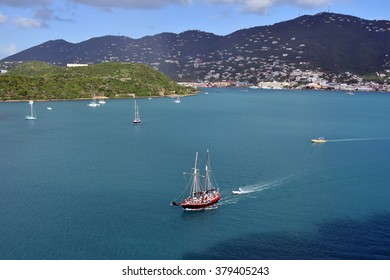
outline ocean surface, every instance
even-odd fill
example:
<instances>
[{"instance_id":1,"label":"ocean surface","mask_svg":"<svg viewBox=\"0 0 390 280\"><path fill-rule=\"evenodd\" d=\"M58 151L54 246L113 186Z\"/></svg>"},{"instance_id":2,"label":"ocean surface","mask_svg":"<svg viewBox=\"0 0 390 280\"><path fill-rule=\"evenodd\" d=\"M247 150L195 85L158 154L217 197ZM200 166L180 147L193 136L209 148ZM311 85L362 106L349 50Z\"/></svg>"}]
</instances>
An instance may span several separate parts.
<instances>
[{"instance_id":1,"label":"ocean surface","mask_svg":"<svg viewBox=\"0 0 390 280\"><path fill-rule=\"evenodd\" d=\"M72 259L76 260L93 259L167 260L172 259L375 259L390 259L390 93L356 93L352 97L342 92L290 91L221 88L204 90L195 96L182 98L178 105L168 98L137 99L142 125L133 127L134 101L130 99L110 100L99 108L88 108L89 101L55 101L35 103L37 121L25 121L25 115L29 112L28 102L0 103L0 259ZM191 171L197 150L201 169L205 161L206 149L210 149L211 165L222 196L217 208L203 211L186 211L169 205L182 191L186 183L183 173ZM311 144L310 139L321 136L331 141L321 144ZM239 187L246 192L241 195L232 195Z\"/></svg>"}]
</instances>

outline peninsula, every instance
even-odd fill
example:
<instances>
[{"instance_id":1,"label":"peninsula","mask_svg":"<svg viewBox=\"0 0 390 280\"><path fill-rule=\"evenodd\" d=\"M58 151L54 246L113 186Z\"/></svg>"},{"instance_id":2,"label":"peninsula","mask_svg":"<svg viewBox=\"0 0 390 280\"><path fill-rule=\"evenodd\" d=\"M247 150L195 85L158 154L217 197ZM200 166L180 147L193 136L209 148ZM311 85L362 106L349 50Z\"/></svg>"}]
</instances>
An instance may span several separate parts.
<instances>
[{"instance_id":1,"label":"peninsula","mask_svg":"<svg viewBox=\"0 0 390 280\"><path fill-rule=\"evenodd\" d=\"M82 99L91 98L94 94L98 96L103 96L106 98L126 98L175 95L186 95L195 93L196 89L192 87L181 86L170 78L148 66L136 63L128 63L110 62L91 65L70 65L73 67L62 67L42 62L33 61L23 63L4 74L0 75L0 101L21 100L42 100L65 99Z\"/></svg>"}]
</instances>

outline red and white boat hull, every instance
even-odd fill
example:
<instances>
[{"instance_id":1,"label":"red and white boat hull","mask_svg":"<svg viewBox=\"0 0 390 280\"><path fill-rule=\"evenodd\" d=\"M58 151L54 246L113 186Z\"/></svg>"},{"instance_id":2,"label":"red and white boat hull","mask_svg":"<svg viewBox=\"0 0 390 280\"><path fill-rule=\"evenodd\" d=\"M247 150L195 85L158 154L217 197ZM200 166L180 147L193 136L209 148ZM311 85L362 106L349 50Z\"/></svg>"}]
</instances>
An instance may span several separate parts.
<instances>
[{"instance_id":1,"label":"red and white boat hull","mask_svg":"<svg viewBox=\"0 0 390 280\"><path fill-rule=\"evenodd\" d=\"M209 201L205 202L203 202L195 203L191 201L187 202L181 202L179 205L184 209L203 209L211 206L215 204L219 201L220 198L219 194Z\"/></svg>"}]
</instances>

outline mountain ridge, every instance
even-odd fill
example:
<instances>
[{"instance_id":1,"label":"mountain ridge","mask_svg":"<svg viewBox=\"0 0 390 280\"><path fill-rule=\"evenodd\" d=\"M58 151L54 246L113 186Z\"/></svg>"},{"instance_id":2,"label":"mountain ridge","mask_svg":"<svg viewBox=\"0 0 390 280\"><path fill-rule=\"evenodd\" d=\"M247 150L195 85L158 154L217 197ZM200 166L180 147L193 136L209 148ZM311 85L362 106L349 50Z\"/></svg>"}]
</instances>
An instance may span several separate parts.
<instances>
[{"instance_id":1,"label":"mountain ridge","mask_svg":"<svg viewBox=\"0 0 390 280\"><path fill-rule=\"evenodd\" d=\"M367 20L348 15L329 13L320 13L315 15L305 15L289 20L269 25L259 26L238 30L224 36L197 30L188 30L177 34L166 32L135 39L124 36L108 35L89 39L79 43L70 43L62 39L48 41L3 59L2 62L37 60L59 65L70 63L80 63L95 64L109 61L142 63L148 65L178 81L228 81L226 80L257 82L265 80L280 80L289 78L289 74L296 69L309 70L320 70L332 76L347 72L362 75L388 70L390 66L390 20Z\"/></svg>"}]
</instances>

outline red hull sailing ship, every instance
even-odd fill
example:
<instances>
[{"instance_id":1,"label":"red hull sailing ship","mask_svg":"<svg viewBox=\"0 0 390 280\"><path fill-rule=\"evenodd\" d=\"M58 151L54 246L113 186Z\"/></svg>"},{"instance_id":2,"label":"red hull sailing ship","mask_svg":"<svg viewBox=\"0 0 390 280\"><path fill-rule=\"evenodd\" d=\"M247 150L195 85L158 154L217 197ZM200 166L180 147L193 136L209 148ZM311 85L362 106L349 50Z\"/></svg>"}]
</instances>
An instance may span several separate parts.
<instances>
[{"instance_id":1,"label":"red hull sailing ship","mask_svg":"<svg viewBox=\"0 0 390 280\"><path fill-rule=\"evenodd\" d=\"M191 175L191 179L188 185L190 188L190 195L177 204L174 200L171 204L173 206L181 206L185 210L201 210L209 207L215 204L219 201L220 197L219 190L216 186L215 180L212 175L209 162L209 153L207 149L207 157L205 171L205 175L203 176L199 174L199 170L197 169L198 153L196 153L195 162L194 167L189 175Z\"/></svg>"}]
</instances>

